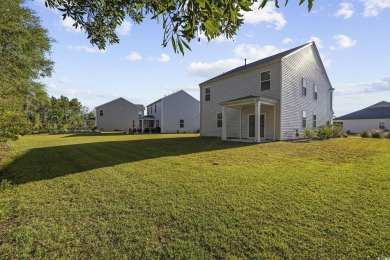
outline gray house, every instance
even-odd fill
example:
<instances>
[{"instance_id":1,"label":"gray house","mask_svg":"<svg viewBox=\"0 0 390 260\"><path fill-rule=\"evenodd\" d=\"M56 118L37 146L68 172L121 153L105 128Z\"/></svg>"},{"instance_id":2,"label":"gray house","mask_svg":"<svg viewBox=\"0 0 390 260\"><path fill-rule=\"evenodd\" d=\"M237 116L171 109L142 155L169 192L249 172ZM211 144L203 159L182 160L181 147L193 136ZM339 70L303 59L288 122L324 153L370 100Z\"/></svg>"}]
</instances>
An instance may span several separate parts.
<instances>
[{"instance_id":1,"label":"gray house","mask_svg":"<svg viewBox=\"0 0 390 260\"><path fill-rule=\"evenodd\" d=\"M142 132L145 129L153 129L159 127L162 133L192 132L196 132L199 131L199 101L184 91L181 90L170 95L164 97L148 105L146 110L148 114L141 118L140 123L142 127Z\"/></svg>"},{"instance_id":2,"label":"gray house","mask_svg":"<svg viewBox=\"0 0 390 260\"><path fill-rule=\"evenodd\" d=\"M365 131L370 131L373 129L379 129L384 130L390 128L390 103L383 101L378 103L358 111L342 116L335 118L334 122L342 125L344 130L354 133Z\"/></svg>"},{"instance_id":3,"label":"gray house","mask_svg":"<svg viewBox=\"0 0 390 260\"><path fill-rule=\"evenodd\" d=\"M333 89L314 42L311 42L252 63L241 66L215 77L200 84L201 109L200 114L200 130L201 136L218 136L223 139L252 140L257 143L266 140L284 140L302 137L305 127L314 128L331 123L333 118L332 99Z\"/></svg>"},{"instance_id":4,"label":"gray house","mask_svg":"<svg viewBox=\"0 0 390 260\"><path fill-rule=\"evenodd\" d=\"M139 127L139 120L143 115L145 109L143 105L136 105L125 99L121 97L96 107L95 109L96 119L96 125L97 129L104 131L124 130L130 128L134 129Z\"/></svg>"}]
</instances>

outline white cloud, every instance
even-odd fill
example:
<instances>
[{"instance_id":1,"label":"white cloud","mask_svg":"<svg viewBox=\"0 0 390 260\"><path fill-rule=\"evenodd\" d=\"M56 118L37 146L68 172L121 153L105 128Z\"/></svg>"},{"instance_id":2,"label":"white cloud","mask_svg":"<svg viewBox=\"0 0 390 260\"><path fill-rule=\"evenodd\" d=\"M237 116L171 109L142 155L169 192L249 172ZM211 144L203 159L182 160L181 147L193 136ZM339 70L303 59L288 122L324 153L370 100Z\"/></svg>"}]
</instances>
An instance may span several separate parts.
<instances>
[{"instance_id":1,"label":"white cloud","mask_svg":"<svg viewBox=\"0 0 390 260\"><path fill-rule=\"evenodd\" d=\"M345 84L341 84L335 85L335 95L342 96L351 96L355 95L371 93L380 92L390 91L390 77L378 80L369 82L353 83Z\"/></svg>"},{"instance_id":2,"label":"white cloud","mask_svg":"<svg viewBox=\"0 0 390 260\"><path fill-rule=\"evenodd\" d=\"M390 8L390 0L360 0L364 5L364 10L363 15L367 17L377 16L383 9Z\"/></svg>"},{"instance_id":3,"label":"white cloud","mask_svg":"<svg viewBox=\"0 0 390 260\"><path fill-rule=\"evenodd\" d=\"M284 38L282 42L283 45L286 45L292 42L293 40L290 38Z\"/></svg>"},{"instance_id":4,"label":"white cloud","mask_svg":"<svg viewBox=\"0 0 390 260\"><path fill-rule=\"evenodd\" d=\"M76 52L83 51L87 53L102 53L100 54L106 53L106 50L100 50L97 48L93 47L89 47L85 45L78 45L76 46L70 45L67 47L71 50L78 51Z\"/></svg>"},{"instance_id":5,"label":"white cloud","mask_svg":"<svg viewBox=\"0 0 390 260\"><path fill-rule=\"evenodd\" d=\"M314 41L317 47L320 49L324 47L321 39L315 36L311 36L309 42Z\"/></svg>"},{"instance_id":6,"label":"white cloud","mask_svg":"<svg viewBox=\"0 0 390 260\"><path fill-rule=\"evenodd\" d=\"M51 83L50 82L47 86L47 90L50 92L56 92L58 89L59 88L55 85L57 84Z\"/></svg>"},{"instance_id":7,"label":"white cloud","mask_svg":"<svg viewBox=\"0 0 390 260\"><path fill-rule=\"evenodd\" d=\"M353 46L357 43L357 41L345 35L339 34L341 35L334 35L334 39L336 40L337 45L341 48L349 48Z\"/></svg>"},{"instance_id":8,"label":"white cloud","mask_svg":"<svg viewBox=\"0 0 390 260\"><path fill-rule=\"evenodd\" d=\"M330 66L332 62L332 60L328 58L323 54L320 54L321 59L323 64L326 68L330 67Z\"/></svg>"},{"instance_id":9,"label":"white cloud","mask_svg":"<svg viewBox=\"0 0 390 260\"><path fill-rule=\"evenodd\" d=\"M116 32L121 35L129 35L129 33L132 27L132 24L126 20L124 20L120 26L116 28Z\"/></svg>"},{"instance_id":10,"label":"white cloud","mask_svg":"<svg viewBox=\"0 0 390 260\"><path fill-rule=\"evenodd\" d=\"M81 32L81 27L76 28L72 25L76 22L71 17L67 17L64 19L63 20L61 16L60 19L60 25L65 28L65 30L69 32L73 32L77 33Z\"/></svg>"},{"instance_id":11,"label":"white cloud","mask_svg":"<svg viewBox=\"0 0 390 260\"><path fill-rule=\"evenodd\" d=\"M125 59L131 61L135 61L142 60L142 56L137 52L131 52L130 54L125 57Z\"/></svg>"},{"instance_id":12,"label":"white cloud","mask_svg":"<svg viewBox=\"0 0 390 260\"><path fill-rule=\"evenodd\" d=\"M79 93L79 91L75 89L69 88L71 89L66 89L63 91L66 95L70 95L73 96Z\"/></svg>"},{"instance_id":13,"label":"white cloud","mask_svg":"<svg viewBox=\"0 0 390 260\"><path fill-rule=\"evenodd\" d=\"M272 45L267 45L263 46L246 44L241 44L236 47L235 47L234 51L236 56L242 58L247 58L251 60L257 60L273 55L282 51L284 50L282 49L278 49L276 46Z\"/></svg>"},{"instance_id":14,"label":"white cloud","mask_svg":"<svg viewBox=\"0 0 390 260\"><path fill-rule=\"evenodd\" d=\"M189 66L188 70L190 75L198 76L208 78L215 76L228 71L234 68L245 65L244 59L247 59L247 63L267 57L283 51L283 49L278 49L276 46L270 45L263 46L246 44L241 44L234 48L235 58L218 60L214 62L192 62Z\"/></svg>"},{"instance_id":15,"label":"white cloud","mask_svg":"<svg viewBox=\"0 0 390 260\"><path fill-rule=\"evenodd\" d=\"M251 6L252 11L246 12L243 13L244 17L244 22L250 24L268 23L271 27L272 24L274 28L278 30L284 28L287 22L284 17L282 13L277 12L277 10L275 6L271 3L267 4L263 9L259 9L259 3L257 2Z\"/></svg>"},{"instance_id":16,"label":"white cloud","mask_svg":"<svg viewBox=\"0 0 390 260\"><path fill-rule=\"evenodd\" d=\"M191 75L193 75L208 78L219 75L220 74L224 72L226 72L234 68L239 66L244 65L244 63L243 59L233 58L235 59L230 59L218 60L214 62L210 63L204 62L192 62L189 66L188 70Z\"/></svg>"},{"instance_id":17,"label":"white cloud","mask_svg":"<svg viewBox=\"0 0 390 260\"><path fill-rule=\"evenodd\" d=\"M341 16L345 19L351 18L353 16L354 12L353 8L353 4L346 2L339 4L341 8L333 15L337 16Z\"/></svg>"},{"instance_id":18,"label":"white cloud","mask_svg":"<svg viewBox=\"0 0 390 260\"><path fill-rule=\"evenodd\" d=\"M166 55L168 54L162 53L158 59L157 57L157 61L164 63L168 62L170 60L170 56Z\"/></svg>"},{"instance_id":19,"label":"white cloud","mask_svg":"<svg viewBox=\"0 0 390 260\"><path fill-rule=\"evenodd\" d=\"M221 35L216 38L211 40L211 42L221 43L222 42L230 42L234 41L235 37L234 37L231 39L226 38L224 35ZM202 33L199 33L198 36L200 39L201 40L206 42L208 41L206 36Z\"/></svg>"},{"instance_id":20,"label":"white cloud","mask_svg":"<svg viewBox=\"0 0 390 260\"><path fill-rule=\"evenodd\" d=\"M74 81L69 78L64 76L62 78L61 76L58 80L58 82L65 84L72 84L73 82Z\"/></svg>"}]
</instances>

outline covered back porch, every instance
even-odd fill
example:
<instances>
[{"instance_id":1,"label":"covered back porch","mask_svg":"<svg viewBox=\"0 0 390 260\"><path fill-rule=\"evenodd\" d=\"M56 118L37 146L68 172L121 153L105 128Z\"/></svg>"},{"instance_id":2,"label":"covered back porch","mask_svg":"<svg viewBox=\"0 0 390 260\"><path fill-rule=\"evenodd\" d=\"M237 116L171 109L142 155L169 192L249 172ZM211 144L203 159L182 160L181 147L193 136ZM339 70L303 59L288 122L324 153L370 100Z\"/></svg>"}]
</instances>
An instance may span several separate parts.
<instances>
[{"instance_id":1,"label":"covered back porch","mask_svg":"<svg viewBox=\"0 0 390 260\"><path fill-rule=\"evenodd\" d=\"M277 122L279 118L277 114L279 102L277 100L269 99L257 96L249 96L220 103L222 107L222 140L231 140L257 142L275 141L277 138L276 129L277 131Z\"/></svg>"}]
</instances>

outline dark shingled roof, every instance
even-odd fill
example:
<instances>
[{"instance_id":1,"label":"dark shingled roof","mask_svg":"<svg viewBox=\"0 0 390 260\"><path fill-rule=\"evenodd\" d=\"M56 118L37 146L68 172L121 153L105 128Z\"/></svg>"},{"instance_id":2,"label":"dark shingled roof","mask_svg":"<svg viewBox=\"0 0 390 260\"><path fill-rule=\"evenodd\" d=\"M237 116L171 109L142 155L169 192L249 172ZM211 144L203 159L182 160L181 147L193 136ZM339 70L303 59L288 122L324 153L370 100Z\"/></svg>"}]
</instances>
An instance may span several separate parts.
<instances>
[{"instance_id":1,"label":"dark shingled roof","mask_svg":"<svg viewBox=\"0 0 390 260\"><path fill-rule=\"evenodd\" d=\"M241 66L219 75L204 82L200 83L201 85L224 77L228 75L253 68L267 63L276 60L278 60L286 56L303 47L312 43L313 42L310 42L291 49L274 55L268 57L248 64L246 65Z\"/></svg>"},{"instance_id":2,"label":"dark shingled roof","mask_svg":"<svg viewBox=\"0 0 390 260\"><path fill-rule=\"evenodd\" d=\"M388 102L383 101L363 109L346 115L335 118L334 120L344 120L363 119L379 119L390 118L390 103Z\"/></svg>"}]
</instances>

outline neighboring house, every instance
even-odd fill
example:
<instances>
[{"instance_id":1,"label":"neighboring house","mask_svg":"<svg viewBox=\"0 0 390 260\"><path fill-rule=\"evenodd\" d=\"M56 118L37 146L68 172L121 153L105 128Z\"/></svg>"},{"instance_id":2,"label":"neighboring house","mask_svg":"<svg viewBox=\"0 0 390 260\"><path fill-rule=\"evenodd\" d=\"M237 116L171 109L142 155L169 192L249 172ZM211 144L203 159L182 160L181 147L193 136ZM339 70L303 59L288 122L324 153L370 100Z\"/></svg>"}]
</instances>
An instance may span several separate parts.
<instances>
[{"instance_id":1,"label":"neighboring house","mask_svg":"<svg viewBox=\"0 0 390 260\"><path fill-rule=\"evenodd\" d=\"M382 129L380 130L390 129L390 103L383 101L378 103L358 111L342 116L335 118L334 121L336 123L342 124L343 130L348 131L352 133L356 133L364 131L370 131L373 129Z\"/></svg>"},{"instance_id":2,"label":"neighboring house","mask_svg":"<svg viewBox=\"0 0 390 260\"><path fill-rule=\"evenodd\" d=\"M220 136L223 140L230 139L253 139L256 143L265 140L284 140L303 137L305 127L314 128L331 123L333 118L332 99L333 89L314 42L311 42L252 63L243 65L204 82L200 84L201 111L200 109L200 130L201 136Z\"/></svg>"},{"instance_id":3,"label":"neighboring house","mask_svg":"<svg viewBox=\"0 0 390 260\"><path fill-rule=\"evenodd\" d=\"M139 120L143 115L145 109L143 105L136 105L127 100L123 98L119 98L114 100L96 107L95 109L96 117L96 125L97 129L104 131L122 130L129 129L139 128Z\"/></svg>"},{"instance_id":4,"label":"neighboring house","mask_svg":"<svg viewBox=\"0 0 390 260\"><path fill-rule=\"evenodd\" d=\"M164 97L152 103L147 106L147 115L141 118L142 133L146 128L147 130L158 128L160 129L161 133L194 132L199 132L199 101L184 91L181 90L170 95Z\"/></svg>"}]
</instances>

